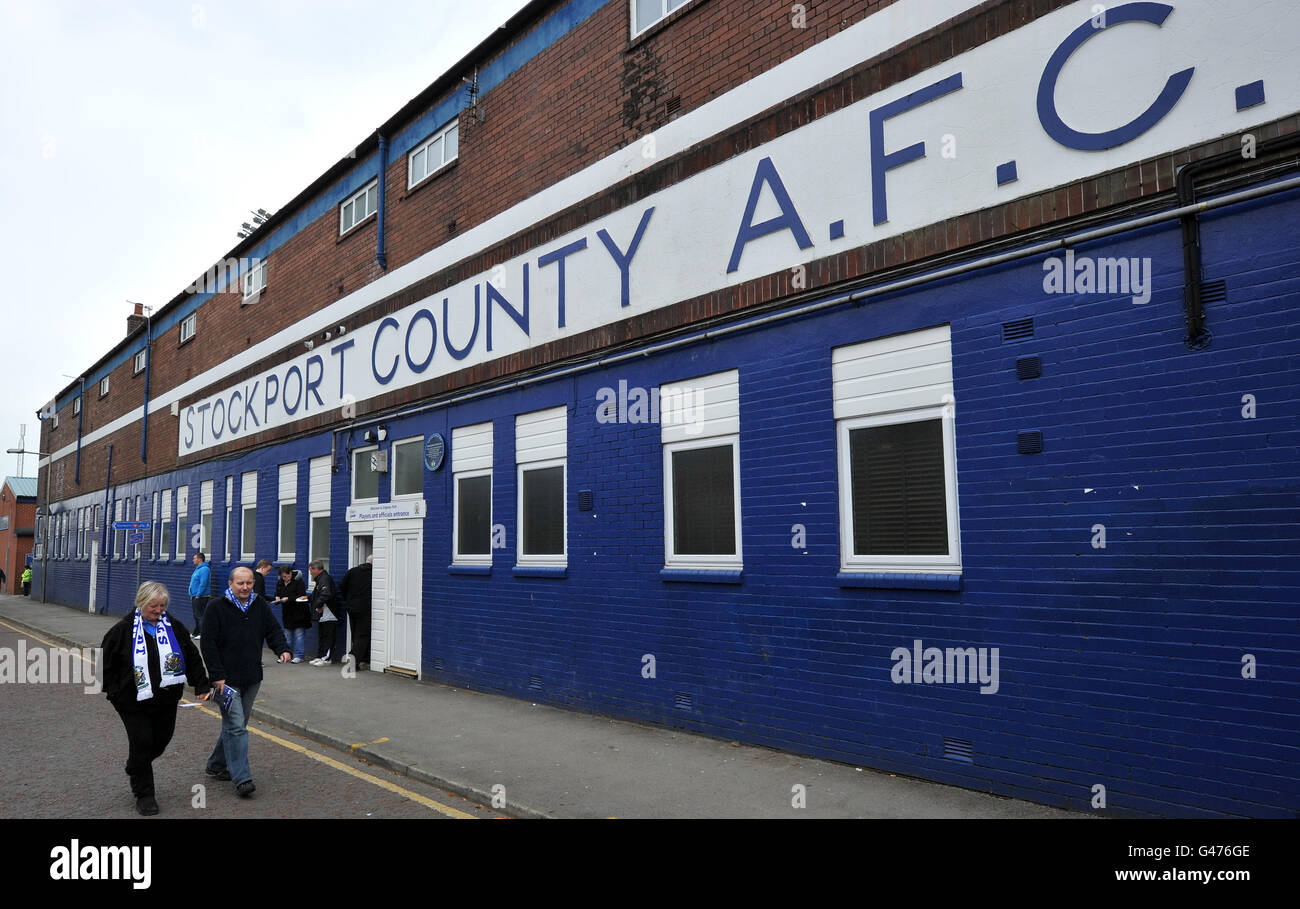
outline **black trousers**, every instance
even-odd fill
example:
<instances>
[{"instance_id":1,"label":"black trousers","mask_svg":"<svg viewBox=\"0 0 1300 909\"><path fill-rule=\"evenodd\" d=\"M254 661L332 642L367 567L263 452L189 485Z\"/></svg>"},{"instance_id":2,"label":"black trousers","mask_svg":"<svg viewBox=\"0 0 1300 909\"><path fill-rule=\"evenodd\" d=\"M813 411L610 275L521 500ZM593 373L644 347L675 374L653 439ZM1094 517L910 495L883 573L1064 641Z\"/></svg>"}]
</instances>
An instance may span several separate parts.
<instances>
[{"instance_id":1,"label":"black trousers","mask_svg":"<svg viewBox=\"0 0 1300 909\"><path fill-rule=\"evenodd\" d=\"M332 662L341 662L341 656L337 651L336 645L337 629L340 624L339 620L318 622L318 657L323 658L328 654Z\"/></svg>"},{"instance_id":2,"label":"black trousers","mask_svg":"<svg viewBox=\"0 0 1300 909\"><path fill-rule=\"evenodd\" d=\"M194 618L194 627L191 635L201 634L201 630L203 614L209 599L208 597L192 597L192 610Z\"/></svg>"},{"instance_id":3,"label":"black trousers","mask_svg":"<svg viewBox=\"0 0 1300 909\"><path fill-rule=\"evenodd\" d=\"M162 695L156 695L152 700L130 709L116 708L127 732L129 744L129 754L125 769L128 775L133 795L137 798L154 795L154 782L152 762L162 755L173 736L177 717L178 700Z\"/></svg>"},{"instance_id":4,"label":"black trousers","mask_svg":"<svg viewBox=\"0 0 1300 909\"><path fill-rule=\"evenodd\" d=\"M352 647L351 652L358 662L370 662L370 644L371 614L369 608L359 609L349 606L348 615L352 636Z\"/></svg>"}]
</instances>

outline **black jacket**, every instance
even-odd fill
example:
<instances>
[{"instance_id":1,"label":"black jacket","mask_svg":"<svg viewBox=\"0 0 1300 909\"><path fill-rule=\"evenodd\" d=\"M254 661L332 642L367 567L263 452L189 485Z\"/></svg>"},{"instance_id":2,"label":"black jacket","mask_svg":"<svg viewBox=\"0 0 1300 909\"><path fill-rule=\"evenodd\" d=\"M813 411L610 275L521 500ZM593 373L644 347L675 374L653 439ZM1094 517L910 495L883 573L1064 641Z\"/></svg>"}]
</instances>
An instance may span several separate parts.
<instances>
[{"instance_id":1,"label":"black jacket","mask_svg":"<svg viewBox=\"0 0 1300 909\"><path fill-rule=\"evenodd\" d=\"M350 612L368 611L371 607L372 563L362 563L349 570L341 581L339 590L346 604L346 608Z\"/></svg>"},{"instance_id":2,"label":"black jacket","mask_svg":"<svg viewBox=\"0 0 1300 909\"><path fill-rule=\"evenodd\" d=\"M310 628L312 623L310 606L305 602L298 602L297 598L306 596L306 587L301 572L295 570L287 585L282 576L276 583L275 598L287 597L281 605L284 628Z\"/></svg>"},{"instance_id":3,"label":"black jacket","mask_svg":"<svg viewBox=\"0 0 1300 909\"><path fill-rule=\"evenodd\" d=\"M254 582L254 593L266 599L265 576L260 572L253 568Z\"/></svg>"},{"instance_id":4,"label":"black jacket","mask_svg":"<svg viewBox=\"0 0 1300 909\"><path fill-rule=\"evenodd\" d=\"M277 655L290 651L282 629L264 598L254 594L246 613L222 596L211 598L204 613L201 641L202 654L210 679L223 681L237 688L262 681L261 651L264 641Z\"/></svg>"},{"instance_id":5,"label":"black jacket","mask_svg":"<svg viewBox=\"0 0 1300 909\"><path fill-rule=\"evenodd\" d=\"M135 611L127 614L108 630L101 644L104 656L102 685L106 696L115 707L124 710L142 710L169 704L174 707L182 696L184 685L178 685L161 688L161 668L158 648L153 635L145 634L153 698L137 702L134 670L133 637ZM199 651L192 642L190 635L182 623L174 621L171 625L185 664L187 681L199 695L207 692L211 686Z\"/></svg>"},{"instance_id":6,"label":"black jacket","mask_svg":"<svg viewBox=\"0 0 1300 909\"><path fill-rule=\"evenodd\" d=\"M323 607L328 606L336 619L341 618L336 586L330 575L325 571L321 571L315 578L315 586L312 591L310 605L317 618L321 618L320 611Z\"/></svg>"}]
</instances>

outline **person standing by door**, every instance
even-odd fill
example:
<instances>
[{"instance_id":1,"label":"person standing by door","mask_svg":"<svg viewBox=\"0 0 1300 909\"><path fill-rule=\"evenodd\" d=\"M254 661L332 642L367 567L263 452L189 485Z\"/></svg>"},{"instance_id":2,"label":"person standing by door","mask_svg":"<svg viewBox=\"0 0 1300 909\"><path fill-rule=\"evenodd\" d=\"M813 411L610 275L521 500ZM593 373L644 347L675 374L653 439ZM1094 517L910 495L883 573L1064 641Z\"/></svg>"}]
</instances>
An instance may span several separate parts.
<instances>
[{"instance_id":1,"label":"person standing by door","mask_svg":"<svg viewBox=\"0 0 1300 909\"><path fill-rule=\"evenodd\" d=\"M355 661L357 670L369 670L371 615L371 595L373 567L373 555L367 557L365 562L350 569L340 583L340 593L343 599L351 629L352 645L349 655Z\"/></svg>"},{"instance_id":2,"label":"person standing by door","mask_svg":"<svg viewBox=\"0 0 1300 909\"><path fill-rule=\"evenodd\" d=\"M305 652L306 632L311 626L311 611L307 601L305 582L300 572L288 564L279 566L279 577L273 602L281 605L283 627L293 653L292 664L302 663Z\"/></svg>"},{"instance_id":3,"label":"person standing by door","mask_svg":"<svg viewBox=\"0 0 1300 909\"><path fill-rule=\"evenodd\" d=\"M323 666L331 662L341 662L336 641L339 623L338 618L338 598L335 584L330 576L325 570L323 561L316 560L309 563L309 572L314 582L310 604L318 619L318 658L310 662L314 666Z\"/></svg>"}]
</instances>

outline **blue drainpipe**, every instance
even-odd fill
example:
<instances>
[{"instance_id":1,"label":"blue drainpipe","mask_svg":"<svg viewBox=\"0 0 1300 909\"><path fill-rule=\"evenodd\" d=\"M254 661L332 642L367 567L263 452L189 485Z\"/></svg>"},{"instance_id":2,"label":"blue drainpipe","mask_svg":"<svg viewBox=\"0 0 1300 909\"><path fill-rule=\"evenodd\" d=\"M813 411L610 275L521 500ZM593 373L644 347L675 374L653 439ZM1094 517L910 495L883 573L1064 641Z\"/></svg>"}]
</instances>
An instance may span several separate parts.
<instances>
[{"instance_id":1,"label":"blue drainpipe","mask_svg":"<svg viewBox=\"0 0 1300 909\"><path fill-rule=\"evenodd\" d=\"M377 257L377 262L381 268L386 269L387 265L384 228L386 207L385 202L386 195L385 191L387 158L387 139L381 133L378 137L379 161L378 197Z\"/></svg>"}]
</instances>

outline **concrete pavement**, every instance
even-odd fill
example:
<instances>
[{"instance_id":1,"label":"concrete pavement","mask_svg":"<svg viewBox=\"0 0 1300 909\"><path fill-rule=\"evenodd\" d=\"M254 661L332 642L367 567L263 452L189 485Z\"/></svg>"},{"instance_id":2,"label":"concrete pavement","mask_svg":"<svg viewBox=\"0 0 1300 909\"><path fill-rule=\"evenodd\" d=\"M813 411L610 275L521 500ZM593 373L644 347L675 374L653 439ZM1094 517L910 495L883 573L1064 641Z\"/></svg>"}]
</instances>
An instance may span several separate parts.
<instances>
[{"instance_id":1,"label":"concrete pavement","mask_svg":"<svg viewBox=\"0 0 1300 909\"><path fill-rule=\"evenodd\" d=\"M506 812L524 817L936 818L1064 818L1085 816L1040 805L668 729L574 712L511 698L369 671L345 680L339 667L275 664L268 654L254 717L403 774L489 804L504 795ZM0 596L0 619L68 647L97 646L118 616L91 615L79 609L13 596ZM793 785L806 786L807 808L791 808Z\"/></svg>"}]
</instances>

